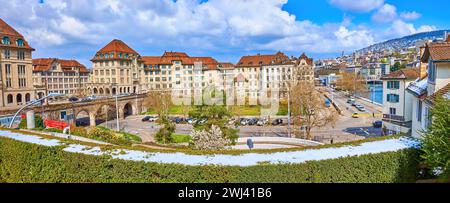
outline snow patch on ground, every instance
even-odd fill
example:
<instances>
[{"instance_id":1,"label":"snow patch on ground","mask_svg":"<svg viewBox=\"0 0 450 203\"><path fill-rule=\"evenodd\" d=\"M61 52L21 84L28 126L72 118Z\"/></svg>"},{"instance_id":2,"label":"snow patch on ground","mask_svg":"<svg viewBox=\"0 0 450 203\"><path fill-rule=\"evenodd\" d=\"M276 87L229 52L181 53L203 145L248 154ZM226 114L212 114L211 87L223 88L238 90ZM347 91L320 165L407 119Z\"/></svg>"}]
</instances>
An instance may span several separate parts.
<instances>
[{"instance_id":1,"label":"snow patch on ground","mask_svg":"<svg viewBox=\"0 0 450 203\"><path fill-rule=\"evenodd\" d=\"M98 147L91 147L78 144L71 144L62 149L67 152L98 156L105 155L109 155L113 158L125 160L170 164L195 165L211 165L234 166L253 166L262 163L281 164L296 164L303 163L307 161L333 159L342 157L355 156L396 151L409 148L418 148L418 142L407 138L401 138L399 139L393 139L363 143L358 146L347 146L335 148L314 149L286 152L278 152L269 154L251 153L236 155L227 155L223 154L209 155L192 155L181 153L170 153L148 152L133 150L123 150L117 149L115 150L103 151ZM26 135L18 133L0 130L0 137L5 137L25 142L47 146L59 146L64 144L55 139L42 139L41 137L33 135Z\"/></svg>"}]
</instances>

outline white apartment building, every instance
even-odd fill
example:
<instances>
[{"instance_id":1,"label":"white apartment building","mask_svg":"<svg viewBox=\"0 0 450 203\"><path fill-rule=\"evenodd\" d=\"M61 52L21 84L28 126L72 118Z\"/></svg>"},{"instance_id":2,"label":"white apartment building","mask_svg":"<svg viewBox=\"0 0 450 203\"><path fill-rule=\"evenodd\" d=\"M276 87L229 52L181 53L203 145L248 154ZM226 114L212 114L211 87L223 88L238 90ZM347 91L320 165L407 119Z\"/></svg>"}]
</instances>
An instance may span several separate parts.
<instances>
[{"instance_id":1,"label":"white apartment building","mask_svg":"<svg viewBox=\"0 0 450 203\"><path fill-rule=\"evenodd\" d=\"M446 41L442 42L429 43L425 45L421 55L421 63L422 77L409 85L408 89L414 96L412 100L413 105L412 108L413 115L412 130L412 136L418 138L421 136L421 132L425 131L432 122L432 119L430 115L430 111L436 98L442 96L450 100L450 37L447 37ZM427 74L423 74L425 70L427 70Z\"/></svg>"},{"instance_id":2,"label":"white apartment building","mask_svg":"<svg viewBox=\"0 0 450 203\"><path fill-rule=\"evenodd\" d=\"M43 86L44 90L38 92L38 97L42 97L50 93L59 93L64 94L68 96L75 95L81 95L85 94L86 85L88 82L89 76L89 72L85 66L75 60L68 60L52 58L41 58L37 59L33 59L33 82L35 86Z\"/></svg>"},{"instance_id":3,"label":"white apartment building","mask_svg":"<svg viewBox=\"0 0 450 203\"><path fill-rule=\"evenodd\" d=\"M403 69L393 72L388 75L382 77L383 85L383 124L387 134L409 133L412 123L412 101L413 95L409 92L407 90L408 85L419 77L419 69Z\"/></svg>"}]
</instances>

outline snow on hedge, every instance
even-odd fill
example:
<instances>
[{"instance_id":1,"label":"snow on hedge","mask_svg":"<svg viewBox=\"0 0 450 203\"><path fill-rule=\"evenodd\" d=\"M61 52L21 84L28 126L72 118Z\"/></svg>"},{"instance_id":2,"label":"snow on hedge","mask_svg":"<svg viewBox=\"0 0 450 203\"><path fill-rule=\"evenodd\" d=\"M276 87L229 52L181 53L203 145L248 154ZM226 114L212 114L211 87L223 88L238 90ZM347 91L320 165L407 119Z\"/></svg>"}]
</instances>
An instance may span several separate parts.
<instances>
[{"instance_id":1,"label":"snow on hedge","mask_svg":"<svg viewBox=\"0 0 450 203\"><path fill-rule=\"evenodd\" d=\"M418 143L413 140L404 138L392 139L363 143L358 146L346 146L333 148L313 149L285 152L276 152L268 154L252 153L247 153L239 155L227 155L223 154L207 155L191 155L183 153L171 153L149 152L133 150L120 150L103 151L98 147L91 147L78 144L71 144L62 149L67 152L78 153L90 155L110 155L114 158L126 160L152 162L168 164L199 165L245 166L253 166L262 163L266 163L277 164L281 163L288 164L294 164L303 163L307 161L331 159L350 156L356 156L374 153L390 152L410 148L417 147ZM0 130L0 137L5 137L24 142L47 146L59 146L63 144L58 139L45 139L38 136L5 131Z\"/></svg>"}]
</instances>

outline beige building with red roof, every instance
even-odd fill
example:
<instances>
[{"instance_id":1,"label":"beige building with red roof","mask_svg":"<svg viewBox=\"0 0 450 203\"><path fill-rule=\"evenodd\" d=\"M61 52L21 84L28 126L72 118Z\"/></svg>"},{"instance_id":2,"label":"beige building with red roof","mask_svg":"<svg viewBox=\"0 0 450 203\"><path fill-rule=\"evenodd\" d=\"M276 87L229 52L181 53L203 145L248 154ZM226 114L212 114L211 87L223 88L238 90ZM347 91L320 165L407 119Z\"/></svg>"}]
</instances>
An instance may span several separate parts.
<instances>
[{"instance_id":1,"label":"beige building with red roof","mask_svg":"<svg viewBox=\"0 0 450 203\"><path fill-rule=\"evenodd\" d=\"M221 63L211 57L192 57L183 52L166 52L159 56L142 56L120 40L114 40L98 51L92 60L93 64L92 74L88 86L88 91L96 95L130 94L135 93L139 94L151 91L172 91L177 90L182 91L185 96L192 93L194 88L202 89L212 85L223 89L223 77L221 73L235 69L232 63Z\"/></svg>"},{"instance_id":2,"label":"beige building with red roof","mask_svg":"<svg viewBox=\"0 0 450 203\"><path fill-rule=\"evenodd\" d=\"M37 93L39 98L50 93L59 93L64 94L68 96L80 96L86 94L86 86L88 82L90 72L84 65L75 60L68 60L53 58L39 58L37 59L33 59L33 82L35 86L41 86L45 88Z\"/></svg>"},{"instance_id":3,"label":"beige building with red roof","mask_svg":"<svg viewBox=\"0 0 450 203\"><path fill-rule=\"evenodd\" d=\"M303 54L298 58L286 56L284 53L279 52L272 55L263 55L259 54L255 55L242 57L236 66L236 83L235 85L238 98L248 98L250 102L254 103L256 99L260 97L260 92L264 90L279 90L281 96L286 98L286 92L290 86L294 85L301 81L314 82L314 65L312 59Z\"/></svg>"},{"instance_id":4,"label":"beige building with red roof","mask_svg":"<svg viewBox=\"0 0 450 203\"><path fill-rule=\"evenodd\" d=\"M12 108L17 108L36 98L36 92L33 83L32 70L33 72L32 61L32 51L34 51L22 35L0 18L0 107L5 108L11 107Z\"/></svg>"}]
</instances>

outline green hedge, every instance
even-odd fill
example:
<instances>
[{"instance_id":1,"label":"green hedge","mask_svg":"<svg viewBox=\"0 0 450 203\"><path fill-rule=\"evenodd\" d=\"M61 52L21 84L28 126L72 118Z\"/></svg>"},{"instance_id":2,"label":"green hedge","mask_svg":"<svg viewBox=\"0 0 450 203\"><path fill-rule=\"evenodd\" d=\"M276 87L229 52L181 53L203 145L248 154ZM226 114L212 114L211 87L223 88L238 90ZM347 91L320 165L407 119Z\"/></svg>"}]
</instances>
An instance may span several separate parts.
<instances>
[{"instance_id":1,"label":"green hedge","mask_svg":"<svg viewBox=\"0 0 450 203\"><path fill-rule=\"evenodd\" d=\"M392 152L320 161L313 161L302 164L288 164L282 165L262 164L257 166L247 167L215 166L185 166L181 165L138 162L113 159L107 156L94 156L65 152L59 147L49 147L20 142L5 138L0 138L0 182L134 182L180 182L184 183L199 182L279 182L283 183L292 182L298 183L325 182L362 182L366 183L379 182L414 182L417 174L418 152L412 149L405 150L398 152Z\"/></svg>"}]
</instances>

